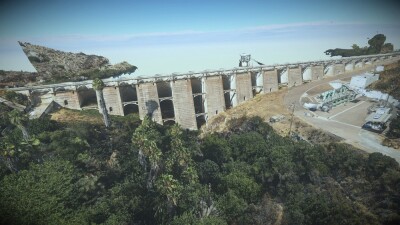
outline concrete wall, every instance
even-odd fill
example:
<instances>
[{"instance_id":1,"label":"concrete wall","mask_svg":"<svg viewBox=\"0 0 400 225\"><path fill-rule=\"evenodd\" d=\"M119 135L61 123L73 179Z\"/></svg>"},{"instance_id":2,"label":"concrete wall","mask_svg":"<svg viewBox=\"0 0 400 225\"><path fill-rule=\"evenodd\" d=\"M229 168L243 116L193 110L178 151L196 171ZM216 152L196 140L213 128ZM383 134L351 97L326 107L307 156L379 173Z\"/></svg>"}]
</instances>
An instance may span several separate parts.
<instances>
[{"instance_id":1,"label":"concrete wall","mask_svg":"<svg viewBox=\"0 0 400 225\"><path fill-rule=\"evenodd\" d=\"M218 113L225 111L225 104L223 86L222 81L222 77L220 76L216 76L212 77L207 77L203 78L204 80L205 89L206 97L206 111L208 118L206 119L210 119L210 118Z\"/></svg>"},{"instance_id":2,"label":"concrete wall","mask_svg":"<svg viewBox=\"0 0 400 225\"><path fill-rule=\"evenodd\" d=\"M239 104L243 102L252 98L253 96L251 78L251 73L249 72L245 73L237 73L236 76L236 90L237 100L237 104Z\"/></svg>"},{"instance_id":3,"label":"concrete wall","mask_svg":"<svg viewBox=\"0 0 400 225\"><path fill-rule=\"evenodd\" d=\"M278 90L278 72L275 68L275 70L269 71L264 71L263 74L263 92L266 93L273 92Z\"/></svg>"},{"instance_id":4,"label":"concrete wall","mask_svg":"<svg viewBox=\"0 0 400 225\"><path fill-rule=\"evenodd\" d=\"M333 75L336 75L341 74L345 72L345 64L334 64L333 69Z\"/></svg>"},{"instance_id":5,"label":"concrete wall","mask_svg":"<svg viewBox=\"0 0 400 225\"><path fill-rule=\"evenodd\" d=\"M197 125L193 99L191 81L190 79L183 79L181 80L177 80L172 83L172 90L173 102L175 114L175 122L179 124L184 128L193 130L197 130Z\"/></svg>"},{"instance_id":6,"label":"concrete wall","mask_svg":"<svg viewBox=\"0 0 400 225\"><path fill-rule=\"evenodd\" d=\"M363 75L355 76L352 77L350 83L350 87L357 88L365 88L374 82L378 80L379 80L379 74L374 74L364 73Z\"/></svg>"},{"instance_id":7,"label":"concrete wall","mask_svg":"<svg viewBox=\"0 0 400 225\"><path fill-rule=\"evenodd\" d=\"M316 80L321 79L324 77L324 66L322 65L315 65L311 67L311 72L312 80Z\"/></svg>"},{"instance_id":8,"label":"concrete wall","mask_svg":"<svg viewBox=\"0 0 400 225\"><path fill-rule=\"evenodd\" d=\"M54 93L53 100L55 102L60 105L60 106L65 107L70 109L81 110L81 108L78 93L75 91L61 91L63 92L58 92Z\"/></svg>"},{"instance_id":9,"label":"concrete wall","mask_svg":"<svg viewBox=\"0 0 400 225\"><path fill-rule=\"evenodd\" d=\"M302 84L302 68L300 67L296 67L298 68L288 68L288 87L297 86Z\"/></svg>"},{"instance_id":10,"label":"concrete wall","mask_svg":"<svg viewBox=\"0 0 400 225\"><path fill-rule=\"evenodd\" d=\"M153 120L160 124L163 124L161 114L159 101L157 87L155 83L141 83L143 84L138 84L136 88L137 92L139 109L139 115L142 120L148 113L152 114Z\"/></svg>"},{"instance_id":11,"label":"concrete wall","mask_svg":"<svg viewBox=\"0 0 400 225\"><path fill-rule=\"evenodd\" d=\"M254 97L253 86L257 87L255 93L261 90L265 93L277 91L280 83L288 83L289 87L302 84L303 80L313 80L322 79L324 74L332 76L370 64L378 64L372 59L361 59L368 62L364 63L358 59L353 59L337 64L326 64L331 62L322 62L326 65L316 65L308 64L307 70L303 71L299 64L293 68L281 67L268 71L264 71L259 75L254 71L234 74L233 70L225 75L192 77L197 83L187 80L183 76L174 81L166 79L156 83L152 82L140 83L132 82L131 87L105 87L103 92L109 113L115 115L124 115L123 101L129 102L133 112L139 112L140 118L144 118L145 115L151 113L156 122L163 124L163 115L166 121L174 120L184 128L196 130L202 116L207 113L208 118L231 107ZM65 85L53 94L53 87L39 88L38 94L42 97L46 94L46 100L53 101L64 107L79 110L97 107L96 95L90 84L81 84L77 83ZM35 95L33 90L16 90L27 94ZM193 99L193 93L199 93L198 101ZM196 119L196 111L198 107L200 116ZM224 90L228 92L224 96ZM119 85L117 83L108 85ZM270 69L270 67L263 68Z\"/></svg>"},{"instance_id":12,"label":"concrete wall","mask_svg":"<svg viewBox=\"0 0 400 225\"><path fill-rule=\"evenodd\" d=\"M124 114L124 112L121 97L119 87L105 87L103 90L103 94L105 103L109 114L112 115L118 115L123 116Z\"/></svg>"}]
</instances>

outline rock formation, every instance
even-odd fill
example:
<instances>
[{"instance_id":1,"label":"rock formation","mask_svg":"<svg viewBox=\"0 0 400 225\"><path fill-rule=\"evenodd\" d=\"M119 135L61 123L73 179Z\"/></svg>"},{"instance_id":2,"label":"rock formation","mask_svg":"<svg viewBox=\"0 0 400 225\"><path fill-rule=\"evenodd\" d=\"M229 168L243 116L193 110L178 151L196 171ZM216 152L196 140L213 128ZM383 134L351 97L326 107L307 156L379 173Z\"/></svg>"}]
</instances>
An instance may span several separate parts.
<instances>
[{"instance_id":1,"label":"rock formation","mask_svg":"<svg viewBox=\"0 0 400 225\"><path fill-rule=\"evenodd\" d=\"M75 81L98 78L105 78L117 76L122 74L135 72L137 67L125 62L113 65L111 65L108 59L102 56L92 55L87 55L83 53L77 53L65 52L37 45L33 45L26 42L25 43L19 42L24 52L41 77L46 82L52 82Z\"/></svg>"}]
</instances>

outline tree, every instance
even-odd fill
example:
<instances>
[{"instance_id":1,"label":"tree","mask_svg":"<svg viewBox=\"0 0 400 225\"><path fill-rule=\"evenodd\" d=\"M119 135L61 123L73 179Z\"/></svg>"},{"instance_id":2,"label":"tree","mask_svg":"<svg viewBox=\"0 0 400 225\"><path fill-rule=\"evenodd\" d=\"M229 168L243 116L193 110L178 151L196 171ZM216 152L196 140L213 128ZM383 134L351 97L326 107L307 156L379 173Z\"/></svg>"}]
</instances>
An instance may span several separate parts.
<instances>
[{"instance_id":1,"label":"tree","mask_svg":"<svg viewBox=\"0 0 400 225\"><path fill-rule=\"evenodd\" d=\"M217 208L220 212L220 215L227 221L229 221L229 224L245 224L240 222L242 216L243 218L247 208L247 204L244 199L237 197L233 191L230 190L224 194L218 201L217 204Z\"/></svg>"},{"instance_id":2,"label":"tree","mask_svg":"<svg viewBox=\"0 0 400 225\"><path fill-rule=\"evenodd\" d=\"M247 202L255 202L259 197L260 192L261 188L259 184L257 184L253 178L242 172L235 172L237 171L228 174L223 177L222 178L222 184L225 186L226 190L232 190L233 193L237 196L243 199Z\"/></svg>"},{"instance_id":3,"label":"tree","mask_svg":"<svg viewBox=\"0 0 400 225\"><path fill-rule=\"evenodd\" d=\"M219 137L215 134L210 134L212 135L207 135L203 140L203 142L200 147L205 159L208 159L213 161L217 163L218 165L222 165L222 163L229 161L229 160L231 156L231 150L227 141L223 138Z\"/></svg>"},{"instance_id":4,"label":"tree","mask_svg":"<svg viewBox=\"0 0 400 225\"><path fill-rule=\"evenodd\" d=\"M76 178L76 172L72 164L66 161L58 160L46 162L40 165L36 165L32 164L29 170L22 170L18 173L6 176L0 183L0 209L1 213L0 220L0 224L68 224L74 224L70 221L76 216L78 204L75 200L74 182ZM84 221L74 222L83 225Z\"/></svg>"},{"instance_id":5,"label":"tree","mask_svg":"<svg viewBox=\"0 0 400 225\"><path fill-rule=\"evenodd\" d=\"M30 137L28 132L26 126L28 122L28 117L17 110L13 109L9 114L9 118L11 123L16 126L20 129L23 135L24 140L27 142L29 141Z\"/></svg>"},{"instance_id":6,"label":"tree","mask_svg":"<svg viewBox=\"0 0 400 225\"><path fill-rule=\"evenodd\" d=\"M97 78L93 80L93 87L96 93L96 97L98 101L98 106L102 115L103 115L103 120L105 124L106 127L109 127L111 123L108 113L105 103L103 94L103 90L105 86L104 82L101 79Z\"/></svg>"},{"instance_id":7,"label":"tree","mask_svg":"<svg viewBox=\"0 0 400 225\"><path fill-rule=\"evenodd\" d=\"M156 126L155 122L151 120L150 116L146 116L143 120L141 125L136 129L133 135L132 140L133 144L138 148L139 153L138 158L139 162L145 169L147 172L147 159L149 160L151 167L148 176L147 186L150 190L152 188L155 180L158 175L160 168L160 162L162 154L161 149L158 147L161 143L161 135Z\"/></svg>"},{"instance_id":8,"label":"tree","mask_svg":"<svg viewBox=\"0 0 400 225\"><path fill-rule=\"evenodd\" d=\"M386 40L386 36L382 34L378 34L373 37L374 38L369 39L368 44L370 45L368 49L368 53L371 54L379 54L381 51L382 47Z\"/></svg>"},{"instance_id":9,"label":"tree","mask_svg":"<svg viewBox=\"0 0 400 225\"><path fill-rule=\"evenodd\" d=\"M388 53L393 52L394 48L393 44L389 43L386 43L382 46L380 54L381 53Z\"/></svg>"}]
</instances>

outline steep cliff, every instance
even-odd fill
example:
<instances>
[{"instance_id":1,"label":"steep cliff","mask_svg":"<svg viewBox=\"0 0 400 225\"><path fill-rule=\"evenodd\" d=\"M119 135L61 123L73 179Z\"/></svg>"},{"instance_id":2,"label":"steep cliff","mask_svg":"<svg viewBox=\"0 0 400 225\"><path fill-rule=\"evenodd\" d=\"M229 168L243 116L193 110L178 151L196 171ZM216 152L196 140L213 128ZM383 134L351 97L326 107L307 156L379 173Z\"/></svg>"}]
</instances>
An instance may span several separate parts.
<instances>
[{"instance_id":1,"label":"steep cliff","mask_svg":"<svg viewBox=\"0 0 400 225\"><path fill-rule=\"evenodd\" d=\"M41 77L44 82L52 82L75 81L98 78L106 78L114 76L118 76L125 73L133 73L138 68L126 62L113 65L111 65L108 59L102 56L92 55L87 55L83 53L77 53L65 52L37 45L33 45L26 42L25 43L19 42L24 52Z\"/></svg>"}]
</instances>

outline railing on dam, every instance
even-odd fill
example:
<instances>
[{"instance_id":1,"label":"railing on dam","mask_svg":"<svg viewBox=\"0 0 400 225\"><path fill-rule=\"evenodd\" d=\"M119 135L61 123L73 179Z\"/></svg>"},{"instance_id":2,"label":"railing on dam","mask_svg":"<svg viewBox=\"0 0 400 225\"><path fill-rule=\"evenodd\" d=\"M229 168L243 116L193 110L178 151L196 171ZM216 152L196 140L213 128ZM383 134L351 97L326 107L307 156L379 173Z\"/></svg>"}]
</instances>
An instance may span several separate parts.
<instances>
[{"instance_id":1,"label":"railing on dam","mask_svg":"<svg viewBox=\"0 0 400 225\"><path fill-rule=\"evenodd\" d=\"M247 67L242 67L225 70L216 70L178 74L172 74L163 76L141 77L105 81L106 86L103 90L104 99L109 113L115 115L125 115L131 113L139 113L141 119L149 113L156 122L161 124L177 122L184 128L195 130L200 126L205 123L213 116L252 98L259 93L266 93L277 91L281 85L290 87L300 85L305 82L321 79L326 76L334 76L349 71L364 67L369 64L381 64L394 57L398 57L400 53L385 54L353 57L327 60ZM73 82L13 88L9 89L28 95L39 104L42 98L50 98L55 102L63 107L80 110L97 105L96 95L92 87L92 81Z\"/></svg>"}]
</instances>

